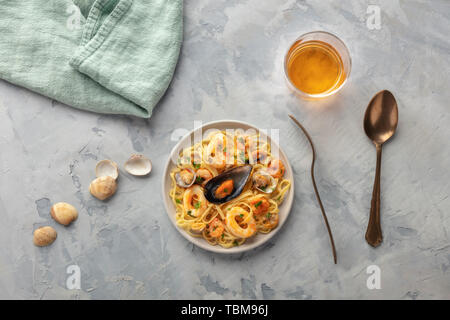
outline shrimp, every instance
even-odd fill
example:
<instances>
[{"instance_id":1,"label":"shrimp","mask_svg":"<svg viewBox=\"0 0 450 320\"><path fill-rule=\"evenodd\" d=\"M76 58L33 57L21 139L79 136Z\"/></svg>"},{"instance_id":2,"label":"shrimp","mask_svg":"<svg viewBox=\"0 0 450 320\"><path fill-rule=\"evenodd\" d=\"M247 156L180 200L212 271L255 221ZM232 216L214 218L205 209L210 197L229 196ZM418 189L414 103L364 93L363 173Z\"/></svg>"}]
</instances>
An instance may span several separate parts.
<instances>
[{"instance_id":1,"label":"shrimp","mask_svg":"<svg viewBox=\"0 0 450 320\"><path fill-rule=\"evenodd\" d=\"M205 211L207 207L207 201L202 190L200 186L195 185L188 188L185 192L183 198L183 203L184 207L187 211L187 214L193 217L197 217L201 215Z\"/></svg>"},{"instance_id":2,"label":"shrimp","mask_svg":"<svg viewBox=\"0 0 450 320\"><path fill-rule=\"evenodd\" d=\"M248 238L254 235L257 230L256 223L251 213L247 211L240 207L234 207L229 211L228 211L226 216L225 221L228 231L236 237L241 238Z\"/></svg>"},{"instance_id":3,"label":"shrimp","mask_svg":"<svg viewBox=\"0 0 450 320\"><path fill-rule=\"evenodd\" d=\"M225 228L223 223L220 219L216 217L207 225L206 230L207 234L212 237L216 238L220 237L223 233Z\"/></svg>"},{"instance_id":4,"label":"shrimp","mask_svg":"<svg viewBox=\"0 0 450 320\"><path fill-rule=\"evenodd\" d=\"M197 183L202 185L203 186L213 177L212 173L207 169L203 168L199 168L196 173L197 175L197 179L196 181Z\"/></svg>"},{"instance_id":5,"label":"shrimp","mask_svg":"<svg viewBox=\"0 0 450 320\"><path fill-rule=\"evenodd\" d=\"M261 215L267 213L270 207L270 203L265 196L257 196L251 199L250 198L250 202L252 210L255 215Z\"/></svg>"},{"instance_id":6,"label":"shrimp","mask_svg":"<svg viewBox=\"0 0 450 320\"><path fill-rule=\"evenodd\" d=\"M257 143L252 137L243 135L239 135L237 138L237 147L239 150L243 150L248 149L246 150L254 149L257 145Z\"/></svg>"},{"instance_id":7,"label":"shrimp","mask_svg":"<svg viewBox=\"0 0 450 320\"><path fill-rule=\"evenodd\" d=\"M221 133L216 133L211 139L206 148L206 158L211 166L217 169L224 169L226 165L226 154L225 156L226 148L226 137Z\"/></svg>"},{"instance_id":8,"label":"shrimp","mask_svg":"<svg viewBox=\"0 0 450 320\"><path fill-rule=\"evenodd\" d=\"M261 150L257 149L259 150L254 150L251 154L251 163L267 163L268 157L268 155L266 151Z\"/></svg>"},{"instance_id":9,"label":"shrimp","mask_svg":"<svg viewBox=\"0 0 450 320\"><path fill-rule=\"evenodd\" d=\"M279 178L283 177L284 173L285 173L285 169L284 165L282 161L278 159L274 160L271 160L267 168L268 173L273 177L275 178Z\"/></svg>"}]
</instances>

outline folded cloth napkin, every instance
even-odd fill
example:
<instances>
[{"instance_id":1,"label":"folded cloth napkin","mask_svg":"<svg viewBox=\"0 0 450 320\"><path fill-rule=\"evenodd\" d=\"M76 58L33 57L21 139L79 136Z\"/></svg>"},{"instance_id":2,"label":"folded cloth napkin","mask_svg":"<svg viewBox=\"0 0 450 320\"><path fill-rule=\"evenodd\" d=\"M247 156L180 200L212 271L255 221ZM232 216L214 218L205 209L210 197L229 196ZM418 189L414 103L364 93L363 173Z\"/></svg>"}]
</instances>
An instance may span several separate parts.
<instances>
[{"instance_id":1,"label":"folded cloth napkin","mask_svg":"<svg viewBox=\"0 0 450 320\"><path fill-rule=\"evenodd\" d=\"M5 0L0 0L0 78L74 107L101 113L124 114L147 118L151 116L152 111L170 84L178 58L182 39L182 16L183 4L181 0Z\"/></svg>"}]
</instances>

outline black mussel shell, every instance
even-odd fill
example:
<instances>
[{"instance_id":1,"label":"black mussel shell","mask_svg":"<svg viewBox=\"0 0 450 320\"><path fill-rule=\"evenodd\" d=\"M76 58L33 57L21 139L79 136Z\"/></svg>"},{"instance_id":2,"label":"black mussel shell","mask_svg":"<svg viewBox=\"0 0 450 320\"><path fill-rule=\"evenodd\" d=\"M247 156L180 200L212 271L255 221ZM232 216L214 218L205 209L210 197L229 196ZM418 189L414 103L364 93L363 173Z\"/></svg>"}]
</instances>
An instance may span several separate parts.
<instances>
[{"instance_id":1,"label":"black mussel shell","mask_svg":"<svg viewBox=\"0 0 450 320\"><path fill-rule=\"evenodd\" d=\"M244 165L242 166L236 167L226 171L208 181L205 186L204 194L207 200L212 203L218 204L227 202L239 196L242 192L245 186L248 181L252 171L252 165ZM215 195L217 189L225 180L233 179L233 190L231 194L223 198L217 199Z\"/></svg>"}]
</instances>

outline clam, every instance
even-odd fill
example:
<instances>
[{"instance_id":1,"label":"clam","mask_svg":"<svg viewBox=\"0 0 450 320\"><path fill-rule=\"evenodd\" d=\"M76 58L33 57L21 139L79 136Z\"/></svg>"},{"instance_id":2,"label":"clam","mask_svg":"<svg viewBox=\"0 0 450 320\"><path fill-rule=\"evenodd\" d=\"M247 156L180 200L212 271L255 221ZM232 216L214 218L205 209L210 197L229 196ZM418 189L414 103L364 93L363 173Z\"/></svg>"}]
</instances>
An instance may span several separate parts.
<instances>
[{"instance_id":1,"label":"clam","mask_svg":"<svg viewBox=\"0 0 450 320\"><path fill-rule=\"evenodd\" d=\"M33 236L33 241L35 245L40 247L47 246L51 244L55 241L57 237L57 233L55 229L49 226L44 226L46 227L42 227L35 230Z\"/></svg>"},{"instance_id":2,"label":"clam","mask_svg":"<svg viewBox=\"0 0 450 320\"><path fill-rule=\"evenodd\" d=\"M175 174L175 178L177 185L183 188L188 188L193 185L196 180L196 172L188 168L185 168Z\"/></svg>"},{"instance_id":3,"label":"clam","mask_svg":"<svg viewBox=\"0 0 450 320\"><path fill-rule=\"evenodd\" d=\"M66 226L70 224L72 222L77 219L78 215L77 209L73 206L67 203L63 202L58 202L60 203L55 203L51 208L50 213L53 219L59 223Z\"/></svg>"},{"instance_id":4,"label":"clam","mask_svg":"<svg viewBox=\"0 0 450 320\"><path fill-rule=\"evenodd\" d=\"M102 177L96 178L95 180L90 183L89 189L90 193L95 197L100 200L104 200L110 197L115 193L117 189L117 185L116 180L109 176L104 176Z\"/></svg>"},{"instance_id":5,"label":"clam","mask_svg":"<svg viewBox=\"0 0 450 320\"><path fill-rule=\"evenodd\" d=\"M109 160L102 160L97 163L95 170L96 176L96 177L109 176L110 176L114 179L118 179L119 172L117 164L113 161Z\"/></svg>"},{"instance_id":6,"label":"clam","mask_svg":"<svg viewBox=\"0 0 450 320\"><path fill-rule=\"evenodd\" d=\"M229 201L239 196L242 192L245 186L249 179L252 169L252 165L244 165L242 166L236 167L226 171L208 181L205 186L205 191L204 193L207 200L212 203L224 203Z\"/></svg>"},{"instance_id":7,"label":"clam","mask_svg":"<svg viewBox=\"0 0 450 320\"><path fill-rule=\"evenodd\" d=\"M264 193L272 193L276 188L278 181L278 180L274 178L266 171L262 169L259 170L253 173L252 179L253 185L256 189Z\"/></svg>"},{"instance_id":8,"label":"clam","mask_svg":"<svg viewBox=\"0 0 450 320\"><path fill-rule=\"evenodd\" d=\"M150 160L146 157L142 155L134 154L125 162L124 167L127 172L133 175L138 176L143 176L147 175L151 172L152 168L152 164Z\"/></svg>"}]
</instances>

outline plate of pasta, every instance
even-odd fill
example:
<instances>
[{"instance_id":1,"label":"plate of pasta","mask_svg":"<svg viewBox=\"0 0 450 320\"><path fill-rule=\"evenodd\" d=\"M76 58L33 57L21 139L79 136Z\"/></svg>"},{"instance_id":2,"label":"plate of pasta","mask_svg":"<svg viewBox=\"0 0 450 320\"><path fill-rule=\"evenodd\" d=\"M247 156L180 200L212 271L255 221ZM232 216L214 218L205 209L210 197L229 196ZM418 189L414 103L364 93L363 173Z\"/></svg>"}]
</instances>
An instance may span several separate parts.
<instances>
[{"instance_id":1,"label":"plate of pasta","mask_svg":"<svg viewBox=\"0 0 450 320\"><path fill-rule=\"evenodd\" d=\"M250 250L265 243L279 231L288 217L293 202L294 186L292 169L285 154L278 145L278 130L262 130L245 122L229 120L211 122L195 129L183 137L173 149L167 162L162 183L163 198L169 218L177 229L187 240L204 249L220 253L236 253Z\"/></svg>"}]
</instances>

